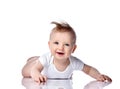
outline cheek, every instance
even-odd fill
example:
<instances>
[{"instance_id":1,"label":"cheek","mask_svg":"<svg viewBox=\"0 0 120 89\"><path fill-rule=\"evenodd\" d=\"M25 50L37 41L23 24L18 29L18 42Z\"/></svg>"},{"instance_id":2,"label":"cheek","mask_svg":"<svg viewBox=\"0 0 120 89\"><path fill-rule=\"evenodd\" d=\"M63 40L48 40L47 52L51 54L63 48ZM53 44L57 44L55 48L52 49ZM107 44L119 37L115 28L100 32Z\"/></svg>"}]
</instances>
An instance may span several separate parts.
<instances>
[{"instance_id":1,"label":"cheek","mask_svg":"<svg viewBox=\"0 0 120 89\"><path fill-rule=\"evenodd\" d=\"M50 48L50 50L54 51L56 48L55 46L51 45Z\"/></svg>"},{"instance_id":2,"label":"cheek","mask_svg":"<svg viewBox=\"0 0 120 89\"><path fill-rule=\"evenodd\" d=\"M69 49L69 53L73 53L75 50L75 48L73 47Z\"/></svg>"},{"instance_id":3,"label":"cheek","mask_svg":"<svg viewBox=\"0 0 120 89\"><path fill-rule=\"evenodd\" d=\"M50 42L49 45L49 49L53 49L53 46Z\"/></svg>"},{"instance_id":4,"label":"cheek","mask_svg":"<svg viewBox=\"0 0 120 89\"><path fill-rule=\"evenodd\" d=\"M69 54L72 53L73 50L74 49L70 48L66 50L68 54L69 52Z\"/></svg>"}]
</instances>

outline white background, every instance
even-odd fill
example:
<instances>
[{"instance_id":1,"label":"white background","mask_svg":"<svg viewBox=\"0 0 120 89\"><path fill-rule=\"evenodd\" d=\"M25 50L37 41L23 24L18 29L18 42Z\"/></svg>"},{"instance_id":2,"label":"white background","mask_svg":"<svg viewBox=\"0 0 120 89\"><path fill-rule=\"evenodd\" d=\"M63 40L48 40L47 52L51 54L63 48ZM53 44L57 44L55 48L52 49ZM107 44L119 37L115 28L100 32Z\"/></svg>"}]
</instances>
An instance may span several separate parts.
<instances>
[{"instance_id":1,"label":"white background","mask_svg":"<svg viewBox=\"0 0 120 89\"><path fill-rule=\"evenodd\" d=\"M77 45L78 45L77 49L74 54L76 56L86 63L95 67L102 73L109 75L113 80L113 83L106 87L104 88L107 89L118 89L120 88L119 84L120 74L120 66L118 61L120 60L120 4L119 0L0 0L0 61L0 86L4 89L26 89L21 85L21 81L22 77L21 74L21 70L27 59L32 56L38 56L48 51L48 46L47 44L49 36L49 32L51 31L52 26L50 22L55 20L64 20L68 22L75 30L77 34ZM94 80L80 72L78 72L77 74L76 72L75 80L76 84L83 87L84 86L82 83L86 83L92 80Z\"/></svg>"}]
</instances>

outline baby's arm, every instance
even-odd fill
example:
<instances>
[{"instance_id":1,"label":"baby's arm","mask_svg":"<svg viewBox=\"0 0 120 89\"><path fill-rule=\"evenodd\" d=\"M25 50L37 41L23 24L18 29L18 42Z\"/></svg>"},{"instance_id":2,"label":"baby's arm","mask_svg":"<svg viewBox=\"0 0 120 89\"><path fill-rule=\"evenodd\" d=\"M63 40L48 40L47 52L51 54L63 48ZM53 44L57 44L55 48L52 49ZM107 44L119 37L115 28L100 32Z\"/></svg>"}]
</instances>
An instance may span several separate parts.
<instances>
[{"instance_id":1,"label":"baby's arm","mask_svg":"<svg viewBox=\"0 0 120 89\"><path fill-rule=\"evenodd\" d=\"M98 70L91 66L85 64L83 69L83 73L84 72L94 78L99 81L105 81L112 82L112 79L106 75L101 74Z\"/></svg>"},{"instance_id":2,"label":"baby's arm","mask_svg":"<svg viewBox=\"0 0 120 89\"><path fill-rule=\"evenodd\" d=\"M23 77L29 77L33 78L36 82L40 83L41 82L45 82L46 81L46 77L41 74L40 72L42 71L43 67L39 60L38 61L39 56L37 56L29 58L27 62L24 67L23 66L22 73Z\"/></svg>"}]
</instances>

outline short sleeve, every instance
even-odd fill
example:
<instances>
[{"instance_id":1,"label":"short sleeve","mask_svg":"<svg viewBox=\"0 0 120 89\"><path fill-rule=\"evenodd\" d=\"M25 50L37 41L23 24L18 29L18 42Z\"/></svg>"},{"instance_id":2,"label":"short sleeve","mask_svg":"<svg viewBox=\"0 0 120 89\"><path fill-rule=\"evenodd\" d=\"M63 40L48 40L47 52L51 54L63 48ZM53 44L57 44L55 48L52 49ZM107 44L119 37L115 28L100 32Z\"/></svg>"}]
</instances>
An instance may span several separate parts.
<instances>
[{"instance_id":1,"label":"short sleeve","mask_svg":"<svg viewBox=\"0 0 120 89\"><path fill-rule=\"evenodd\" d=\"M71 63L74 70L82 70L84 66L84 62L79 59L75 57L71 56L70 60L71 58Z\"/></svg>"},{"instance_id":2,"label":"short sleeve","mask_svg":"<svg viewBox=\"0 0 120 89\"><path fill-rule=\"evenodd\" d=\"M45 53L47 54L43 54L42 56L39 57L40 64L41 63L44 67L49 65L50 63L51 56L50 53Z\"/></svg>"}]
</instances>

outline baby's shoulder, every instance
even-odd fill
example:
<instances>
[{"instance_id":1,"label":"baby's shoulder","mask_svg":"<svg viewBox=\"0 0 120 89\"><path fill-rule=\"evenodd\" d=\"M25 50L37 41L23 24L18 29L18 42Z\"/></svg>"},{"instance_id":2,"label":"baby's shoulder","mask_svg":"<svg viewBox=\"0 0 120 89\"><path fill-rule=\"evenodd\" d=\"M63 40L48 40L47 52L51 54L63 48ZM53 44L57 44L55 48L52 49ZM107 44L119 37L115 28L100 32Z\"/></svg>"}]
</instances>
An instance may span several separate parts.
<instances>
[{"instance_id":1,"label":"baby's shoulder","mask_svg":"<svg viewBox=\"0 0 120 89\"><path fill-rule=\"evenodd\" d=\"M45 53L39 57L39 60L49 63L51 62L53 58L50 52L46 52L48 53Z\"/></svg>"},{"instance_id":2,"label":"baby's shoulder","mask_svg":"<svg viewBox=\"0 0 120 89\"><path fill-rule=\"evenodd\" d=\"M79 58L74 56L70 56L70 62L75 64L78 63L83 63L83 61Z\"/></svg>"},{"instance_id":3,"label":"baby's shoulder","mask_svg":"<svg viewBox=\"0 0 120 89\"><path fill-rule=\"evenodd\" d=\"M28 57L27 62L34 61L38 59L39 59L40 56L33 56L29 58Z\"/></svg>"},{"instance_id":4,"label":"baby's shoulder","mask_svg":"<svg viewBox=\"0 0 120 89\"><path fill-rule=\"evenodd\" d=\"M79 61L80 59L76 57L71 55L70 58L71 61Z\"/></svg>"},{"instance_id":5,"label":"baby's shoulder","mask_svg":"<svg viewBox=\"0 0 120 89\"><path fill-rule=\"evenodd\" d=\"M51 53L49 52L43 54L42 53L41 58L47 59L51 59L52 57Z\"/></svg>"}]
</instances>

